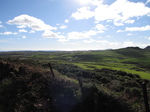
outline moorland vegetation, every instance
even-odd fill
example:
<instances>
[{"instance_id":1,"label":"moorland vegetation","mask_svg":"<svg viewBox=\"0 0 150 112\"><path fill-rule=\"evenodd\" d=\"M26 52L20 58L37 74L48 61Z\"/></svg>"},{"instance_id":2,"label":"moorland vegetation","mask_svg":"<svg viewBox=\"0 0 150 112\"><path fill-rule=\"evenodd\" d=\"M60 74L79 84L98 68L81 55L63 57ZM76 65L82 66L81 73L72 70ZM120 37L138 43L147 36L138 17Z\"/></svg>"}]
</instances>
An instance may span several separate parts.
<instances>
[{"instance_id":1,"label":"moorland vegetation","mask_svg":"<svg viewBox=\"0 0 150 112\"><path fill-rule=\"evenodd\" d=\"M31 52L27 51L15 52L0 52L0 111L5 112L145 112L143 94L141 85L143 81L149 82L150 76L150 52L149 47L142 49L135 47L126 48L117 50L93 51L68 51L50 52L42 51L38 52L33 51ZM150 98L150 84L147 85L148 93L148 98ZM51 64L55 78L50 69L49 63Z\"/></svg>"}]
</instances>

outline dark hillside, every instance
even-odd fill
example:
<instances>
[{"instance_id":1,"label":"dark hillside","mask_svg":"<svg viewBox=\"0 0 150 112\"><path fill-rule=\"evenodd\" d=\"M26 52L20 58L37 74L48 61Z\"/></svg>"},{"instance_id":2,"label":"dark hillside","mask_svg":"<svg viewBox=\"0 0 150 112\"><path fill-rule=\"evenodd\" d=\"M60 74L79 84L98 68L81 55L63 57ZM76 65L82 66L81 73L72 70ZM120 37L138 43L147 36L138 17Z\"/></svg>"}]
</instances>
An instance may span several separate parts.
<instances>
[{"instance_id":1,"label":"dark hillside","mask_svg":"<svg viewBox=\"0 0 150 112\"><path fill-rule=\"evenodd\" d=\"M148 46L144 49L146 50L150 50L150 46Z\"/></svg>"},{"instance_id":2,"label":"dark hillside","mask_svg":"<svg viewBox=\"0 0 150 112\"><path fill-rule=\"evenodd\" d=\"M42 65L44 68L26 65L22 63L22 65L14 65L7 62L1 61L0 64L0 107L0 111L7 112L67 112L98 112L102 111L103 112L143 112L142 109L143 107L141 89L139 82L141 81L140 77L136 75L128 74L124 72L107 69L97 69L93 71L88 70L84 70L78 67L71 64L64 64L52 63L52 65L55 69L54 71L55 75L54 79L51 74L47 68L47 64ZM138 107L135 105L139 105Z\"/></svg>"},{"instance_id":3,"label":"dark hillside","mask_svg":"<svg viewBox=\"0 0 150 112\"><path fill-rule=\"evenodd\" d=\"M22 66L18 67L20 68L15 68L12 64L4 62L1 62L0 65L0 102L0 110L4 112L22 112L39 111L43 110L53 111L54 109L52 103L52 99L50 95L47 93L49 93L49 89L47 85L49 85L50 82L46 79L49 78L40 73L38 69L38 71L36 71L37 69L32 67Z\"/></svg>"}]
</instances>

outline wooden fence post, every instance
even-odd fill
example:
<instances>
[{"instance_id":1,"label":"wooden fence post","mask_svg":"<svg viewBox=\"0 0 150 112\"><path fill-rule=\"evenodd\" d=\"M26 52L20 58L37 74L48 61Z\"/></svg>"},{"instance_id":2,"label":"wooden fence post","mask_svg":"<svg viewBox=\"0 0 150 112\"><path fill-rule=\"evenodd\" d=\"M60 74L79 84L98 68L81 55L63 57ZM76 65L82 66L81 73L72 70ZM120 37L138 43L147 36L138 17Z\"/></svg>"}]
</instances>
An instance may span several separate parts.
<instances>
[{"instance_id":1,"label":"wooden fence post","mask_svg":"<svg viewBox=\"0 0 150 112\"><path fill-rule=\"evenodd\" d=\"M55 77L51 64L50 63L48 64L53 77L54 79Z\"/></svg>"},{"instance_id":2,"label":"wooden fence post","mask_svg":"<svg viewBox=\"0 0 150 112\"><path fill-rule=\"evenodd\" d=\"M147 86L145 86L149 83L145 81L142 83L143 93L144 100L145 106L145 108L146 112L150 112L149 107L148 101L147 90Z\"/></svg>"}]
</instances>

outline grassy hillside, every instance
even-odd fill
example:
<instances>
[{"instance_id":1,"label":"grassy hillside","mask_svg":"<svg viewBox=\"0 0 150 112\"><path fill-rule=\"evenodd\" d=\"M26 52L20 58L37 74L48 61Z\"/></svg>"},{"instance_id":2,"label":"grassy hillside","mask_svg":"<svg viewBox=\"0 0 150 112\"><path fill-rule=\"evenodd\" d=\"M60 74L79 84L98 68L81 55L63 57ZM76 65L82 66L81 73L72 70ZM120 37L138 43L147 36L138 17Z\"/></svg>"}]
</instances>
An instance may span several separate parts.
<instances>
[{"instance_id":1,"label":"grassy hillside","mask_svg":"<svg viewBox=\"0 0 150 112\"><path fill-rule=\"evenodd\" d=\"M150 50L145 49L141 49L137 47L128 47L130 48L126 48L115 50L95 51L73 51L67 52L63 51L57 52L10 52L0 53L0 57L7 58L16 58L22 60L22 59L26 59L37 60L41 62L47 62L52 61L64 63L71 63L78 66L83 68L84 69L93 69L97 68L98 69L103 68L107 68L115 70L119 70L124 71L128 73L136 74L140 75L143 79L150 79Z\"/></svg>"},{"instance_id":2,"label":"grassy hillside","mask_svg":"<svg viewBox=\"0 0 150 112\"><path fill-rule=\"evenodd\" d=\"M0 111L5 112L31 112L29 111L36 112L101 112L99 111L106 112L144 112L144 104L142 94L141 82L144 81L137 75L130 74L122 71L113 70L104 68L102 69L86 70L72 64L59 62L51 62L51 67L52 65L55 77L54 79L50 71L48 62L43 62L32 60L24 59L22 60L10 59L8 60L1 60L0 63ZM150 95L150 92L147 94Z\"/></svg>"},{"instance_id":3,"label":"grassy hillside","mask_svg":"<svg viewBox=\"0 0 150 112\"><path fill-rule=\"evenodd\" d=\"M141 83L146 79L150 79L150 53L149 49L145 49L135 48L127 48L115 50L95 51L72 51L68 52L64 51L56 52L45 52L47 51L39 52L1 52L0 55L1 58L0 65L0 111L9 112L25 112L29 111L38 112L97 112L101 111L104 112L144 112L144 105L142 93L142 88ZM54 79L52 75L49 68L49 61L54 71L55 77ZM148 88L148 98L150 98L150 83L147 88Z\"/></svg>"}]
</instances>

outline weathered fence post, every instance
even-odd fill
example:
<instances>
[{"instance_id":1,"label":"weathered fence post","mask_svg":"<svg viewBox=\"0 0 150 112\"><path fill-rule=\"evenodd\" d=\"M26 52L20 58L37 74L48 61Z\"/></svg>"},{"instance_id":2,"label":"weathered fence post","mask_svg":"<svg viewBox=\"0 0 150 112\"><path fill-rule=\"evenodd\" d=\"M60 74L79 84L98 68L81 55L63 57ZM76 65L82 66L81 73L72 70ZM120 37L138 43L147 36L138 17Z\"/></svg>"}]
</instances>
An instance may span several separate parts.
<instances>
[{"instance_id":1,"label":"weathered fence post","mask_svg":"<svg viewBox=\"0 0 150 112\"><path fill-rule=\"evenodd\" d=\"M55 77L51 64L50 63L48 64L52 74L53 78L55 78Z\"/></svg>"},{"instance_id":2,"label":"weathered fence post","mask_svg":"<svg viewBox=\"0 0 150 112\"><path fill-rule=\"evenodd\" d=\"M147 81L143 81L145 82L142 82L143 94L145 106L146 112L150 112L149 107L148 101L147 90L147 86L148 82Z\"/></svg>"}]
</instances>

